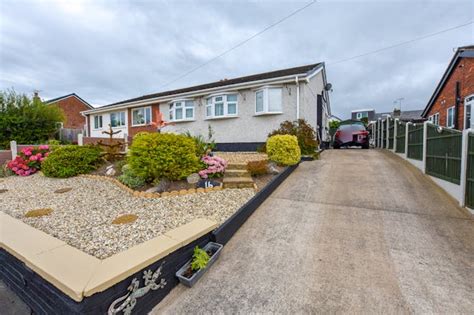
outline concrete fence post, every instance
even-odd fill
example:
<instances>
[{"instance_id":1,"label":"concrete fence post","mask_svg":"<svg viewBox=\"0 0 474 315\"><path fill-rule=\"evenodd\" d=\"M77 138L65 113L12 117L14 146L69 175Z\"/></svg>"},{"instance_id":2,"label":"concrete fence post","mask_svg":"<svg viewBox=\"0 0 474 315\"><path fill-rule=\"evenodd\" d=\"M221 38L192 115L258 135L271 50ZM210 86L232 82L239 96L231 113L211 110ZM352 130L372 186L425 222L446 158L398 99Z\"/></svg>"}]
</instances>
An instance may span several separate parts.
<instances>
[{"instance_id":1,"label":"concrete fence post","mask_svg":"<svg viewBox=\"0 0 474 315\"><path fill-rule=\"evenodd\" d=\"M388 149L389 149L389 132L390 120L388 116L386 119L386 144L385 148Z\"/></svg>"},{"instance_id":2,"label":"concrete fence post","mask_svg":"<svg viewBox=\"0 0 474 315\"><path fill-rule=\"evenodd\" d=\"M469 134L471 131L471 129L466 129L462 131L462 142L461 163L461 176L460 181L461 191L461 195L460 206L463 207L465 206L466 200L465 200L467 184L467 170L468 154L468 150Z\"/></svg>"},{"instance_id":3,"label":"concrete fence post","mask_svg":"<svg viewBox=\"0 0 474 315\"><path fill-rule=\"evenodd\" d=\"M393 152L396 152L397 146L397 132L399 120L398 118L394 120L394 133L393 138L394 136Z\"/></svg>"},{"instance_id":4,"label":"concrete fence post","mask_svg":"<svg viewBox=\"0 0 474 315\"><path fill-rule=\"evenodd\" d=\"M422 167L423 173L427 174L426 173L426 161L427 149L427 145L428 141L427 140L428 126L429 122L427 121L426 120L423 124L423 147L422 164L423 165Z\"/></svg>"},{"instance_id":5,"label":"concrete fence post","mask_svg":"<svg viewBox=\"0 0 474 315\"><path fill-rule=\"evenodd\" d=\"M84 134L80 133L78 135L78 144L79 146L83 146L84 142L83 144L83 135Z\"/></svg>"},{"instance_id":6,"label":"concrete fence post","mask_svg":"<svg viewBox=\"0 0 474 315\"><path fill-rule=\"evenodd\" d=\"M404 158L407 159L408 159L408 151L409 135L409 128L412 123L411 122L407 122L405 129L405 147Z\"/></svg>"},{"instance_id":7,"label":"concrete fence post","mask_svg":"<svg viewBox=\"0 0 474 315\"><path fill-rule=\"evenodd\" d=\"M17 157L18 153L18 150L16 141L12 140L14 141L10 141L10 147L12 159L13 160Z\"/></svg>"}]
</instances>

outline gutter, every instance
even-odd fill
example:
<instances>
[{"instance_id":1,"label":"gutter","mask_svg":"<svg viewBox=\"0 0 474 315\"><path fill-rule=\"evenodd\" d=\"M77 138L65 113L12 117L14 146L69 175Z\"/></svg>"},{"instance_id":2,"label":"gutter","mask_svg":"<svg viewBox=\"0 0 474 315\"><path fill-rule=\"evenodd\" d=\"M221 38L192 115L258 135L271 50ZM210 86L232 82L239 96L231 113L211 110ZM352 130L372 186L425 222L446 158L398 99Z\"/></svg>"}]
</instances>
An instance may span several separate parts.
<instances>
[{"instance_id":1,"label":"gutter","mask_svg":"<svg viewBox=\"0 0 474 315\"><path fill-rule=\"evenodd\" d=\"M266 83L283 83L292 82L295 76L295 75L291 75L287 76L270 79L267 79L229 85L211 88L182 93L152 98L145 100L130 102L113 106L106 106L80 112L84 115L95 113L111 111L131 107L154 104L158 102L162 102L171 101L179 98L192 97L196 97L209 94L213 92L220 91L231 91L241 89L245 87L250 87ZM301 77L306 77L307 73L296 74L297 79Z\"/></svg>"},{"instance_id":2,"label":"gutter","mask_svg":"<svg viewBox=\"0 0 474 315\"><path fill-rule=\"evenodd\" d=\"M296 101L296 119L298 120L300 116L300 89L298 77L299 76L295 76L296 90L296 96L297 100Z\"/></svg>"}]
</instances>

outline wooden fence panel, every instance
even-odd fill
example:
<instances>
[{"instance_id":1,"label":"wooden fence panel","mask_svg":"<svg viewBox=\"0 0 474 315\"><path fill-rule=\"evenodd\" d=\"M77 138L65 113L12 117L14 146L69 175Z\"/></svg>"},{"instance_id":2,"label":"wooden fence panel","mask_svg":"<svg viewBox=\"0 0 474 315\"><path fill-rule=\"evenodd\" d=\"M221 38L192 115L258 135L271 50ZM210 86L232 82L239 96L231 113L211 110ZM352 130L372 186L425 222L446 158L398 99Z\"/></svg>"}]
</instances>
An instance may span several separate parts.
<instances>
[{"instance_id":1,"label":"wooden fence panel","mask_svg":"<svg viewBox=\"0 0 474 315\"><path fill-rule=\"evenodd\" d=\"M388 130L389 128L388 135L388 149L393 149L394 145L394 131L395 121L392 119L390 118L387 120L388 124Z\"/></svg>"},{"instance_id":2,"label":"wooden fence panel","mask_svg":"<svg viewBox=\"0 0 474 315\"><path fill-rule=\"evenodd\" d=\"M427 132L426 169L426 173L430 175L456 184L460 184L461 172L462 139L462 132L447 128L442 128L429 124Z\"/></svg>"},{"instance_id":3,"label":"wooden fence panel","mask_svg":"<svg viewBox=\"0 0 474 315\"><path fill-rule=\"evenodd\" d=\"M396 152L399 153L405 153L405 149L406 131L406 124L407 123L398 121L397 129L396 142Z\"/></svg>"},{"instance_id":4,"label":"wooden fence panel","mask_svg":"<svg viewBox=\"0 0 474 315\"><path fill-rule=\"evenodd\" d=\"M407 157L413 159L423 161L423 124L411 124L407 126L409 129L408 134L408 138Z\"/></svg>"},{"instance_id":5,"label":"wooden fence panel","mask_svg":"<svg viewBox=\"0 0 474 315\"><path fill-rule=\"evenodd\" d=\"M466 185L465 198L466 206L474 210L474 134L470 133L468 135L468 147L467 162Z\"/></svg>"}]
</instances>

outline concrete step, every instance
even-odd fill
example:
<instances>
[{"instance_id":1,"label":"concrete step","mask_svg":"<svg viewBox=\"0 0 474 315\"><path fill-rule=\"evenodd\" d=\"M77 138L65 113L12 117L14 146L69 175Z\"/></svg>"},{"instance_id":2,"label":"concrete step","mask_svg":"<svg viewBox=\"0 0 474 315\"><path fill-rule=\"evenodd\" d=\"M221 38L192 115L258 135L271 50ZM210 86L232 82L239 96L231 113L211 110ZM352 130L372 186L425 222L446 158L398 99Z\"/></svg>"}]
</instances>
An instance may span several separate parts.
<instances>
[{"instance_id":1,"label":"concrete step","mask_svg":"<svg viewBox=\"0 0 474 315\"><path fill-rule=\"evenodd\" d=\"M250 175L248 171L247 170L235 169L226 169L224 176L227 177L250 177Z\"/></svg>"},{"instance_id":2,"label":"concrete step","mask_svg":"<svg viewBox=\"0 0 474 315\"><path fill-rule=\"evenodd\" d=\"M245 163L229 163L226 169L229 170L246 170L247 168L247 164Z\"/></svg>"},{"instance_id":3,"label":"concrete step","mask_svg":"<svg viewBox=\"0 0 474 315\"><path fill-rule=\"evenodd\" d=\"M223 182L224 189L225 188L253 188L254 186L254 182L251 177L224 177Z\"/></svg>"}]
</instances>

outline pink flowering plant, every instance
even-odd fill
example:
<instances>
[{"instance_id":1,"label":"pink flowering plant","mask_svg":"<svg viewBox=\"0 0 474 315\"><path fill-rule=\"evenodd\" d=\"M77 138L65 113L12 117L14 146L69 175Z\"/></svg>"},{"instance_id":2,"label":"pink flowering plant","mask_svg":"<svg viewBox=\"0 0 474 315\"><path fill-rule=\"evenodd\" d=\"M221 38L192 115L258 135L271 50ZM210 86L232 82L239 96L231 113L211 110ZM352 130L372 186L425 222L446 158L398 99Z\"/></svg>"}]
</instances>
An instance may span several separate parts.
<instances>
[{"instance_id":1,"label":"pink flowering plant","mask_svg":"<svg viewBox=\"0 0 474 315\"><path fill-rule=\"evenodd\" d=\"M13 160L8 163L7 166L10 169L16 174L20 176L28 176L37 172L41 168L41 164L48 155L50 151L49 145L41 145L38 147L29 147L22 149L17 157Z\"/></svg>"},{"instance_id":2,"label":"pink flowering plant","mask_svg":"<svg viewBox=\"0 0 474 315\"><path fill-rule=\"evenodd\" d=\"M202 179L221 177L223 175L225 170L227 166L227 161L217 156L204 156L201 160L204 165L205 169L203 169L198 173Z\"/></svg>"}]
</instances>

